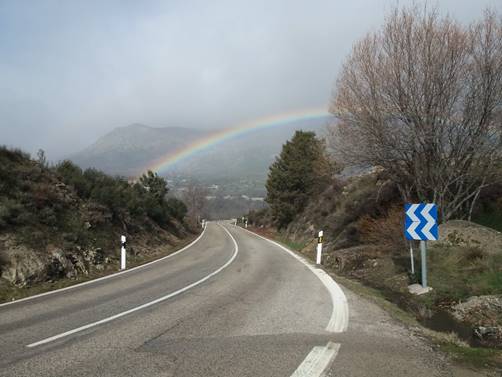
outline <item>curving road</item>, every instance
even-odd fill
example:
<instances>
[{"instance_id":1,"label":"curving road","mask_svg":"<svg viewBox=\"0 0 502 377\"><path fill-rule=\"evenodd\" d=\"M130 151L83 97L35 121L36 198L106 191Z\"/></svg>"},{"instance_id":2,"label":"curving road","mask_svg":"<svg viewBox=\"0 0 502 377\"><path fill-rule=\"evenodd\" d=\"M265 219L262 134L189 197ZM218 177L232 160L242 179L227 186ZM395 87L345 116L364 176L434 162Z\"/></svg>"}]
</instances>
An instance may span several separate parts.
<instances>
[{"instance_id":1,"label":"curving road","mask_svg":"<svg viewBox=\"0 0 502 377\"><path fill-rule=\"evenodd\" d=\"M219 377L316 376L479 376L476 372L455 367L418 335L392 319L376 305L337 285L323 270L314 267L283 247L240 228L224 223L209 223L205 231L193 244L170 256L144 266L85 284L16 302L0 305L0 376L215 376Z\"/></svg>"},{"instance_id":2,"label":"curving road","mask_svg":"<svg viewBox=\"0 0 502 377\"><path fill-rule=\"evenodd\" d=\"M333 334L327 326L340 327L332 302L332 293L312 270L275 245L245 231L227 224L209 223L204 233L194 244L173 256L123 274L47 295L0 306L0 375L7 376L276 376L302 375L306 370L311 376L328 366L338 351L338 344L333 343Z\"/></svg>"}]
</instances>

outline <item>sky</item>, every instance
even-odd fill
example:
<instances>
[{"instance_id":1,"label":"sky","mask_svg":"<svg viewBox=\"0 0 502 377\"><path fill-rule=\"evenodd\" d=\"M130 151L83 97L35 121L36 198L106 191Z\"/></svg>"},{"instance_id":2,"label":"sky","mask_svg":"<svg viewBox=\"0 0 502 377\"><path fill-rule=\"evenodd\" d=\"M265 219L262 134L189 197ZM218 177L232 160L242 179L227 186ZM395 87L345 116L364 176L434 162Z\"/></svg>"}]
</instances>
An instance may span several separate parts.
<instances>
[{"instance_id":1,"label":"sky","mask_svg":"<svg viewBox=\"0 0 502 377\"><path fill-rule=\"evenodd\" d=\"M79 151L116 127L139 123L157 127L176 126L207 128L231 127L257 118L305 108L327 107L338 72L353 43L382 24L385 16L396 5L405 6L414 0L229 0L213 1L97 0L0 0L0 144L21 148L31 153L44 148L51 160L58 159ZM428 2L459 21L467 23L481 16L486 6L501 10L500 0L439 0Z\"/></svg>"}]
</instances>

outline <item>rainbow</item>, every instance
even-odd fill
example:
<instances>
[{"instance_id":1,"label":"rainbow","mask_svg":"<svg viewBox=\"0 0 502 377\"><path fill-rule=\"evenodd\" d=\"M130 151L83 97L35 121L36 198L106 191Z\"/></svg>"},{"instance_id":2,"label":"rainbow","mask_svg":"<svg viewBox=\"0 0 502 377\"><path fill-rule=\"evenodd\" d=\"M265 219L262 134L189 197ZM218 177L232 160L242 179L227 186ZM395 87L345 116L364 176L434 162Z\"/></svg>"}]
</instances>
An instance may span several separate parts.
<instances>
[{"instance_id":1,"label":"rainbow","mask_svg":"<svg viewBox=\"0 0 502 377\"><path fill-rule=\"evenodd\" d=\"M221 143L242 135L259 130L268 128L277 127L290 123L294 121L320 119L330 116L329 112L324 108L313 108L309 109L297 110L270 116L263 117L247 122L240 124L237 126L218 130L204 137L156 159L150 162L144 169L145 171L149 170L161 173L172 167L179 162Z\"/></svg>"}]
</instances>

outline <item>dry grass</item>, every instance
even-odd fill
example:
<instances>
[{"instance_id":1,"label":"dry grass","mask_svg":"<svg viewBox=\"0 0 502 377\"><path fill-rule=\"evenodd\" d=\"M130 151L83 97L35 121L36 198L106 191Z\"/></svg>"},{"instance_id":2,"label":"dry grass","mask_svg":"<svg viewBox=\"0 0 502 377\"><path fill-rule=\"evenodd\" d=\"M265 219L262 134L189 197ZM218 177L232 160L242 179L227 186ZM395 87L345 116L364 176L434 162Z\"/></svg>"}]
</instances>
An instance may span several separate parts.
<instances>
[{"instance_id":1,"label":"dry grass","mask_svg":"<svg viewBox=\"0 0 502 377\"><path fill-rule=\"evenodd\" d=\"M360 234L360 239L363 243L377 245L381 248L397 252L406 250L407 246L403 233L404 225L402 209L403 208L395 206L390 209L384 217L374 218L367 215L362 217L357 224L357 228Z\"/></svg>"}]
</instances>

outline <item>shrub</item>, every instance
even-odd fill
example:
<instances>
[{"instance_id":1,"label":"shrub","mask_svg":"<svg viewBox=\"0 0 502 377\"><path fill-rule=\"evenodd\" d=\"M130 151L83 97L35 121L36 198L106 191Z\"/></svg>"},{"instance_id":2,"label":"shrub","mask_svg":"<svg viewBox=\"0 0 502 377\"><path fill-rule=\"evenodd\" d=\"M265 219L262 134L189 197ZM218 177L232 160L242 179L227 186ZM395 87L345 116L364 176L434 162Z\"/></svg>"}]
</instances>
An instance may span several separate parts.
<instances>
[{"instance_id":1,"label":"shrub","mask_svg":"<svg viewBox=\"0 0 502 377\"><path fill-rule=\"evenodd\" d=\"M9 225L22 225L28 223L31 218L31 214L27 213L23 205L14 199L2 198L0 201L0 227L5 227Z\"/></svg>"},{"instance_id":2,"label":"shrub","mask_svg":"<svg viewBox=\"0 0 502 377\"><path fill-rule=\"evenodd\" d=\"M362 217L357 224L357 228L360 234L361 241L365 243L377 245L385 249L399 254L403 252L407 247L403 232L404 226L404 222L403 211L401 207L393 207L388 212L386 216L379 218L374 218L367 216Z\"/></svg>"}]
</instances>

